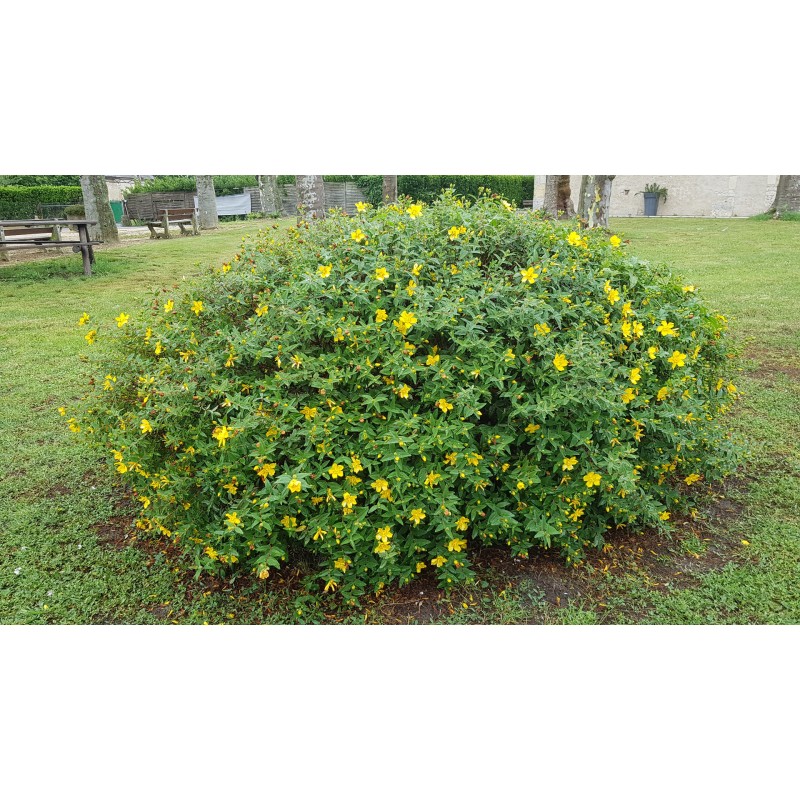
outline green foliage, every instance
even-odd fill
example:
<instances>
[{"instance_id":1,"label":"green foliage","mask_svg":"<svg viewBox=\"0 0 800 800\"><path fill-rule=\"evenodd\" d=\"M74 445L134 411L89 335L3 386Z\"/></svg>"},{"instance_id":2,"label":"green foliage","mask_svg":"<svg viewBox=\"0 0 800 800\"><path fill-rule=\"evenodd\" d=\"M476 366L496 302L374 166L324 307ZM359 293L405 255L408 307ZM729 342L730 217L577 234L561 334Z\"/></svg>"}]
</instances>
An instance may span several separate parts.
<instances>
[{"instance_id":1,"label":"green foliage","mask_svg":"<svg viewBox=\"0 0 800 800\"><path fill-rule=\"evenodd\" d=\"M166 192L179 191L192 192L196 191L195 175L164 175L136 183L124 192L126 197L135 194L154 192ZM240 194L245 187L254 187L258 185L257 176L253 175L214 175L214 181L215 195L222 196Z\"/></svg>"},{"instance_id":2,"label":"green foliage","mask_svg":"<svg viewBox=\"0 0 800 800\"><path fill-rule=\"evenodd\" d=\"M485 188L504 197L509 201L521 207L524 200L533 198L534 176L493 175L400 175L398 179L398 192L402 195L407 195L419 201L430 202L452 185L457 195L476 197L481 187Z\"/></svg>"},{"instance_id":3,"label":"green foliage","mask_svg":"<svg viewBox=\"0 0 800 800\"><path fill-rule=\"evenodd\" d=\"M68 204L82 201L82 192L80 186L8 186L0 186L0 219L26 219L35 217L39 205L48 204Z\"/></svg>"},{"instance_id":4,"label":"green foliage","mask_svg":"<svg viewBox=\"0 0 800 800\"><path fill-rule=\"evenodd\" d=\"M74 204L68 206L64 208L64 213L67 218L85 218L85 209L83 204Z\"/></svg>"},{"instance_id":5,"label":"green foliage","mask_svg":"<svg viewBox=\"0 0 800 800\"><path fill-rule=\"evenodd\" d=\"M657 183L650 183L645 185L644 193L653 193L658 195L663 202L667 202L667 188L661 186ZM636 194L643 193L640 192Z\"/></svg>"},{"instance_id":6,"label":"green foliage","mask_svg":"<svg viewBox=\"0 0 800 800\"><path fill-rule=\"evenodd\" d=\"M75 186L80 184L80 175L0 175L0 186Z\"/></svg>"},{"instance_id":7,"label":"green foliage","mask_svg":"<svg viewBox=\"0 0 800 800\"><path fill-rule=\"evenodd\" d=\"M716 421L735 396L723 317L709 310L693 288L627 254L619 239L597 230L582 232L514 212L508 203L485 195L472 204L447 193L432 205L395 205L292 228L283 240L267 228L224 265L181 289L156 291L141 313L105 326L88 323L88 341L110 339L84 404L68 424L88 434L131 488L141 511L138 527L169 538L192 556L198 569L220 574L243 570L267 580L271 571L297 560L312 565L316 589L339 592L345 601L433 570L443 587L472 577L470 552L482 544L502 544L522 558L538 547L558 547L572 564L621 526L668 528L670 515L691 505L694 485L720 479L733 465L736 451Z\"/></svg>"}]
</instances>

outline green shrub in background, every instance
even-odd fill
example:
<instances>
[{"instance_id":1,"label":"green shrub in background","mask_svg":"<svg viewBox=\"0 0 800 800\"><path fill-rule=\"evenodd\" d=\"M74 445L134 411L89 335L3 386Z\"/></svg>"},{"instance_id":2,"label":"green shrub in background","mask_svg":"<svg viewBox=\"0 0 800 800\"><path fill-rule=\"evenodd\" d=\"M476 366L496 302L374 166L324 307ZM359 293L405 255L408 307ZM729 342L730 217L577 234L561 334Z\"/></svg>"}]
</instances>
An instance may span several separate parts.
<instances>
[{"instance_id":1,"label":"green shrub in background","mask_svg":"<svg viewBox=\"0 0 800 800\"><path fill-rule=\"evenodd\" d=\"M165 175L163 176L156 176L152 179L138 182L124 192L126 197L135 194L154 192L168 192L177 191L192 192L196 191L195 175ZM241 193L244 188L258 186L257 175L215 175L214 180L215 192L216 196L223 196Z\"/></svg>"},{"instance_id":2,"label":"green shrub in background","mask_svg":"<svg viewBox=\"0 0 800 800\"><path fill-rule=\"evenodd\" d=\"M267 228L224 265L192 284L156 292L141 312L102 322L85 318L87 341L100 344L93 388L68 425L89 435L134 493L141 530L168 537L189 553L198 569L221 574L245 571L268 581L271 572L299 558L314 565L310 584L354 602L359 595L433 571L442 587L471 578L472 552L482 545L501 544L524 558L537 548L558 547L572 563L624 526L669 528L671 515L690 506L698 484L720 479L735 462L735 450L717 420L736 395L723 317L709 310L694 287L628 255L619 239L600 230L584 232L514 212L508 203L485 196L473 203L446 194L432 205L400 204L299 226L277 241Z\"/></svg>"},{"instance_id":3,"label":"green shrub in background","mask_svg":"<svg viewBox=\"0 0 800 800\"><path fill-rule=\"evenodd\" d=\"M0 219L22 219L35 218L39 205L51 205L77 203L82 201L82 192L80 186L15 186L0 186Z\"/></svg>"},{"instance_id":4,"label":"green shrub in background","mask_svg":"<svg viewBox=\"0 0 800 800\"><path fill-rule=\"evenodd\" d=\"M10 185L19 186L79 186L80 182L80 176L76 175L0 175L0 186Z\"/></svg>"}]
</instances>

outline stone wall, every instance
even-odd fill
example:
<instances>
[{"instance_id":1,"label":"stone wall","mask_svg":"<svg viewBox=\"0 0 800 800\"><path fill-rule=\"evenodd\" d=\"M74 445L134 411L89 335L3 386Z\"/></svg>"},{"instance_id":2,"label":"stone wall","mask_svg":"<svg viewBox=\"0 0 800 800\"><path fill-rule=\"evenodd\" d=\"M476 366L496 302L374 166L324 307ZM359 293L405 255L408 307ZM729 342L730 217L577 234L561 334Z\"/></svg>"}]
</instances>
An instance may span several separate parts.
<instances>
[{"instance_id":1,"label":"stone wall","mask_svg":"<svg viewBox=\"0 0 800 800\"><path fill-rule=\"evenodd\" d=\"M647 183L657 183L668 190L667 203L659 202L657 216L720 217L747 217L766 212L774 199L779 176L735 175L640 175L636 176L618 175L612 185L610 215L618 217L644 216L644 201L641 193ZM536 176L534 207L540 207L543 196L545 176ZM571 188L573 200L577 208L581 175L571 176Z\"/></svg>"}]
</instances>

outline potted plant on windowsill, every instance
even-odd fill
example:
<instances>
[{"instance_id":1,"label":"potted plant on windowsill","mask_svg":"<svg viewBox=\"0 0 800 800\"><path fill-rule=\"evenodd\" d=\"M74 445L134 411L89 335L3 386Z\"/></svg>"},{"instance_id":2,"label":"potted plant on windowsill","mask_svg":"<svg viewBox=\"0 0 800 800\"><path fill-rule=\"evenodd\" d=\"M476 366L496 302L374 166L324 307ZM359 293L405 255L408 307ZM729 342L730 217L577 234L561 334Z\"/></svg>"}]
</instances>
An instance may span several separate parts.
<instances>
[{"instance_id":1,"label":"potted plant on windowsill","mask_svg":"<svg viewBox=\"0 0 800 800\"><path fill-rule=\"evenodd\" d=\"M667 189L656 183L645 184L644 192L637 192L644 195L644 216L656 216L660 198L665 204L667 200Z\"/></svg>"}]
</instances>

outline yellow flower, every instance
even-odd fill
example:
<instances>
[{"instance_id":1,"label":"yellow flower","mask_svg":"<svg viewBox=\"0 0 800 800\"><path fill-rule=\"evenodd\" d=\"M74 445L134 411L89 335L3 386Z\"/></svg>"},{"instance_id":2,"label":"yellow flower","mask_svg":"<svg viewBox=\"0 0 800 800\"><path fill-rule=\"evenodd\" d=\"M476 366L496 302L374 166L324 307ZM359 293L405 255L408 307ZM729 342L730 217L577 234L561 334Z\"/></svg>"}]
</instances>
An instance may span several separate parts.
<instances>
[{"instance_id":1,"label":"yellow flower","mask_svg":"<svg viewBox=\"0 0 800 800\"><path fill-rule=\"evenodd\" d=\"M531 423L526 426L525 431L525 432L530 433L534 433L540 429L541 427L540 425L532 423Z\"/></svg>"},{"instance_id":2,"label":"yellow flower","mask_svg":"<svg viewBox=\"0 0 800 800\"><path fill-rule=\"evenodd\" d=\"M327 533L327 531L318 527L316 531L313 536L313 541L317 541L322 540Z\"/></svg>"},{"instance_id":3,"label":"yellow flower","mask_svg":"<svg viewBox=\"0 0 800 800\"><path fill-rule=\"evenodd\" d=\"M510 361L515 359L516 357L512 349L510 348L505 352L504 356L505 360Z\"/></svg>"},{"instance_id":4,"label":"yellow flower","mask_svg":"<svg viewBox=\"0 0 800 800\"><path fill-rule=\"evenodd\" d=\"M386 552L391 549L391 544L387 541L383 541L378 543L374 549L374 552L379 553Z\"/></svg>"},{"instance_id":5,"label":"yellow flower","mask_svg":"<svg viewBox=\"0 0 800 800\"><path fill-rule=\"evenodd\" d=\"M432 559L430 563L435 566L440 567L447 563L447 559L442 556L439 556Z\"/></svg>"},{"instance_id":6,"label":"yellow flower","mask_svg":"<svg viewBox=\"0 0 800 800\"><path fill-rule=\"evenodd\" d=\"M695 292L697 288L693 285L682 286L682 290L684 293L688 293Z\"/></svg>"},{"instance_id":7,"label":"yellow flower","mask_svg":"<svg viewBox=\"0 0 800 800\"><path fill-rule=\"evenodd\" d=\"M302 485L301 481L293 477L287 485L289 492L296 493L301 491Z\"/></svg>"},{"instance_id":8,"label":"yellow flower","mask_svg":"<svg viewBox=\"0 0 800 800\"><path fill-rule=\"evenodd\" d=\"M338 586L337 582L332 579L325 584L324 591L326 594L329 590L333 591Z\"/></svg>"},{"instance_id":9,"label":"yellow flower","mask_svg":"<svg viewBox=\"0 0 800 800\"><path fill-rule=\"evenodd\" d=\"M644 327L642 323L638 321L633 321L633 332L635 337L640 338L644 333Z\"/></svg>"},{"instance_id":10,"label":"yellow flower","mask_svg":"<svg viewBox=\"0 0 800 800\"><path fill-rule=\"evenodd\" d=\"M549 333L551 329L547 323L537 323L534 325L535 335L545 335Z\"/></svg>"},{"instance_id":11,"label":"yellow flower","mask_svg":"<svg viewBox=\"0 0 800 800\"><path fill-rule=\"evenodd\" d=\"M441 397L435 404L444 414L455 407L445 399Z\"/></svg>"},{"instance_id":12,"label":"yellow flower","mask_svg":"<svg viewBox=\"0 0 800 800\"><path fill-rule=\"evenodd\" d=\"M448 551L453 552L461 552L461 550L466 548L467 542L465 539L455 538L448 542Z\"/></svg>"},{"instance_id":13,"label":"yellow flower","mask_svg":"<svg viewBox=\"0 0 800 800\"><path fill-rule=\"evenodd\" d=\"M118 328L122 328L130 320L130 316L124 313L120 313L120 315L115 318Z\"/></svg>"},{"instance_id":14,"label":"yellow flower","mask_svg":"<svg viewBox=\"0 0 800 800\"><path fill-rule=\"evenodd\" d=\"M456 530L461 531L466 531L471 521L466 517L462 516L456 522Z\"/></svg>"},{"instance_id":15,"label":"yellow flower","mask_svg":"<svg viewBox=\"0 0 800 800\"><path fill-rule=\"evenodd\" d=\"M657 331L663 336L670 336L677 337L679 334L674 325L674 323L662 320L662 321L657 327Z\"/></svg>"},{"instance_id":16,"label":"yellow flower","mask_svg":"<svg viewBox=\"0 0 800 800\"><path fill-rule=\"evenodd\" d=\"M337 479L344 475L344 467L340 464L335 464L327 470L330 472L331 478Z\"/></svg>"},{"instance_id":17,"label":"yellow flower","mask_svg":"<svg viewBox=\"0 0 800 800\"><path fill-rule=\"evenodd\" d=\"M351 456L351 468L353 473L357 474L361 471L363 471L363 467L360 460L358 456Z\"/></svg>"},{"instance_id":18,"label":"yellow flower","mask_svg":"<svg viewBox=\"0 0 800 800\"><path fill-rule=\"evenodd\" d=\"M415 218L419 217L422 213L422 204L413 204L408 207L407 213L410 217Z\"/></svg>"},{"instance_id":19,"label":"yellow flower","mask_svg":"<svg viewBox=\"0 0 800 800\"><path fill-rule=\"evenodd\" d=\"M164 312L167 313L172 311L174 307L174 303L173 299L169 299L164 305Z\"/></svg>"},{"instance_id":20,"label":"yellow flower","mask_svg":"<svg viewBox=\"0 0 800 800\"><path fill-rule=\"evenodd\" d=\"M584 475L583 479L588 489L594 486L599 486L601 479L601 475L595 472L591 471Z\"/></svg>"},{"instance_id":21,"label":"yellow flower","mask_svg":"<svg viewBox=\"0 0 800 800\"><path fill-rule=\"evenodd\" d=\"M633 368L630 373L630 379L631 383L635 385L640 381L641 377L641 368Z\"/></svg>"},{"instance_id":22,"label":"yellow flower","mask_svg":"<svg viewBox=\"0 0 800 800\"><path fill-rule=\"evenodd\" d=\"M451 241L454 241L458 239L460 233L462 232L460 227L454 226L448 230L448 234Z\"/></svg>"},{"instance_id":23,"label":"yellow flower","mask_svg":"<svg viewBox=\"0 0 800 800\"><path fill-rule=\"evenodd\" d=\"M334 563L334 567L342 572L346 572L349 566L349 564L344 558L340 557L340 558L336 559Z\"/></svg>"},{"instance_id":24,"label":"yellow flower","mask_svg":"<svg viewBox=\"0 0 800 800\"><path fill-rule=\"evenodd\" d=\"M422 569L427 568L427 565L423 562L417 562L416 567L416 571L418 575L422 570Z\"/></svg>"},{"instance_id":25,"label":"yellow flower","mask_svg":"<svg viewBox=\"0 0 800 800\"><path fill-rule=\"evenodd\" d=\"M440 360L440 356L437 354L432 354L427 357L426 362L426 366L433 366L437 364Z\"/></svg>"},{"instance_id":26,"label":"yellow flower","mask_svg":"<svg viewBox=\"0 0 800 800\"><path fill-rule=\"evenodd\" d=\"M336 331L333 337L334 342L344 341L344 332L341 327L337 327Z\"/></svg>"},{"instance_id":27,"label":"yellow flower","mask_svg":"<svg viewBox=\"0 0 800 800\"><path fill-rule=\"evenodd\" d=\"M442 475L432 471L426 475L427 476L424 482L424 485L433 488L438 482Z\"/></svg>"},{"instance_id":28,"label":"yellow flower","mask_svg":"<svg viewBox=\"0 0 800 800\"><path fill-rule=\"evenodd\" d=\"M526 488L526 484L522 481L518 481L516 485L517 490L522 490Z\"/></svg>"},{"instance_id":29,"label":"yellow flower","mask_svg":"<svg viewBox=\"0 0 800 800\"><path fill-rule=\"evenodd\" d=\"M96 337L97 331L96 329L92 329L85 335L85 339L90 345L94 343Z\"/></svg>"},{"instance_id":30,"label":"yellow flower","mask_svg":"<svg viewBox=\"0 0 800 800\"><path fill-rule=\"evenodd\" d=\"M663 521L666 521L670 519L670 512L664 511L659 514L659 519Z\"/></svg>"},{"instance_id":31,"label":"yellow flower","mask_svg":"<svg viewBox=\"0 0 800 800\"><path fill-rule=\"evenodd\" d=\"M203 305L203 301L194 301L192 304L191 309L195 314L199 316L199 315L203 310L204 306Z\"/></svg>"},{"instance_id":32,"label":"yellow flower","mask_svg":"<svg viewBox=\"0 0 800 800\"><path fill-rule=\"evenodd\" d=\"M565 457L562 462L562 471L572 471L577 464L579 460L575 457Z\"/></svg>"},{"instance_id":33,"label":"yellow flower","mask_svg":"<svg viewBox=\"0 0 800 800\"><path fill-rule=\"evenodd\" d=\"M388 316L387 312L383 309L378 309L376 312L376 323L380 323L386 320Z\"/></svg>"},{"instance_id":34,"label":"yellow flower","mask_svg":"<svg viewBox=\"0 0 800 800\"><path fill-rule=\"evenodd\" d=\"M701 480L702 478L698 473L692 473L684 479L687 485L691 485Z\"/></svg>"},{"instance_id":35,"label":"yellow flower","mask_svg":"<svg viewBox=\"0 0 800 800\"><path fill-rule=\"evenodd\" d=\"M376 268L374 277L379 281L383 281L389 276L389 272L384 267Z\"/></svg>"},{"instance_id":36,"label":"yellow flower","mask_svg":"<svg viewBox=\"0 0 800 800\"><path fill-rule=\"evenodd\" d=\"M226 440L230 437L230 429L226 426L216 426L213 430L212 434L212 438L217 439L219 447L225 447Z\"/></svg>"},{"instance_id":37,"label":"yellow flower","mask_svg":"<svg viewBox=\"0 0 800 800\"><path fill-rule=\"evenodd\" d=\"M255 310L255 314L260 317L267 313L269 309L268 305L259 305Z\"/></svg>"},{"instance_id":38,"label":"yellow flower","mask_svg":"<svg viewBox=\"0 0 800 800\"><path fill-rule=\"evenodd\" d=\"M617 236L616 235L612 235L609 240L610 244L615 248L620 246L622 240Z\"/></svg>"},{"instance_id":39,"label":"yellow flower","mask_svg":"<svg viewBox=\"0 0 800 800\"><path fill-rule=\"evenodd\" d=\"M163 350L164 349L162 343L159 341L157 341L154 347L154 352L156 355L160 355L160 354Z\"/></svg>"},{"instance_id":40,"label":"yellow flower","mask_svg":"<svg viewBox=\"0 0 800 800\"><path fill-rule=\"evenodd\" d=\"M86 324L90 319L90 315L87 313L83 313L79 320L78 321L77 325L82 326Z\"/></svg>"},{"instance_id":41,"label":"yellow flower","mask_svg":"<svg viewBox=\"0 0 800 800\"><path fill-rule=\"evenodd\" d=\"M631 337L632 331L632 325L629 321L625 321L621 323L621 330L624 338L628 341Z\"/></svg>"},{"instance_id":42,"label":"yellow flower","mask_svg":"<svg viewBox=\"0 0 800 800\"><path fill-rule=\"evenodd\" d=\"M673 370L678 367L682 367L685 365L686 355L676 350L668 360L667 358L668 363L672 364L672 368Z\"/></svg>"},{"instance_id":43,"label":"yellow flower","mask_svg":"<svg viewBox=\"0 0 800 800\"><path fill-rule=\"evenodd\" d=\"M406 399L410 396L411 388L405 384L403 384L398 391L398 394L401 398Z\"/></svg>"},{"instance_id":44,"label":"yellow flower","mask_svg":"<svg viewBox=\"0 0 800 800\"><path fill-rule=\"evenodd\" d=\"M258 572L258 578L262 580L268 579L270 572L269 568L265 566L261 566Z\"/></svg>"},{"instance_id":45,"label":"yellow flower","mask_svg":"<svg viewBox=\"0 0 800 800\"><path fill-rule=\"evenodd\" d=\"M554 357L553 362L555 368L559 371L564 371L568 364L569 363L567 359L564 354L559 353Z\"/></svg>"},{"instance_id":46,"label":"yellow flower","mask_svg":"<svg viewBox=\"0 0 800 800\"><path fill-rule=\"evenodd\" d=\"M657 355L658 351L658 347L656 346L652 346L648 348L648 354L650 358L651 359L655 359Z\"/></svg>"},{"instance_id":47,"label":"yellow flower","mask_svg":"<svg viewBox=\"0 0 800 800\"><path fill-rule=\"evenodd\" d=\"M616 289L612 289L612 290L608 292L607 298L610 304L615 304L620 298L620 294Z\"/></svg>"},{"instance_id":48,"label":"yellow flower","mask_svg":"<svg viewBox=\"0 0 800 800\"><path fill-rule=\"evenodd\" d=\"M409 519L413 522L416 527L422 520L426 518L425 512L421 508L416 508L411 511Z\"/></svg>"},{"instance_id":49,"label":"yellow flower","mask_svg":"<svg viewBox=\"0 0 800 800\"><path fill-rule=\"evenodd\" d=\"M368 209L369 207L369 203L359 201L355 203L355 206L356 210L360 213Z\"/></svg>"},{"instance_id":50,"label":"yellow flower","mask_svg":"<svg viewBox=\"0 0 800 800\"><path fill-rule=\"evenodd\" d=\"M62 406L57 409L58 413L62 416L65 416L66 412L66 408Z\"/></svg>"},{"instance_id":51,"label":"yellow flower","mask_svg":"<svg viewBox=\"0 0 800 800\"><path fill-rule=\"evenodd\" d=\"M218 553L213 547L209 546L204 549L204 553L212 560L218 560Z\"/></svg>"},{"instance_id":52,"label":"yellow flower","mask_svg":"<svg viewBox=\"0 0 800 800\"><path fill-rule=\"evenodd\" d=\"M351 239L358 243L365 241L367 237L361 230L362 229L357 229L351 233Z\"/></svg>"},{"instance_id":53,"label":"yellow flower","mask_svg":"<svg viewBox=\"0 0 800 800\"><path fill-rule=\"evenodd\" d=\"M626 388L621 397L623 403L628 403L632 401L636 397L636 393L634 389L630 387Z\"/></svg>"},{"instance_id":54,"label":"yellow flower","mask_svg":"<svg viewBox=\"0 0 800 800\"><path fill-rule=\"evenodd\" d=\"M661 387L657 393L657 401L661 401L665 399L669 393L669 389L666 387Z\"/></svg>"},{"instance_id":55,"label":"yellow flower","mask_svg":"<svg viewBox=\"0 0 800 800\"><path fill-rule=\"evenodd\" d=\"M242 521L235 510L234 512L225 514L228 526L231 527L241 525Z\"/></svg>"},{"instance_id":56,"label":"yellow flower","mask_svg":"<svg viewBox=\"0 0 800 800\"><path fill-rule=\"evenodd\" d=\"M444 463L451 466L455 466L457 459L457 452L453 452L445 455L444 460L443 458Z\"/></svg>"},{"instance_id":57,"label":"yellow flower","mask_svg":"<svg viewBox=\"0 0 800 800\"><path fill-rule=\"evenodd\" d=\"M388 489L389 485L387 481L383 478L379 478L374 481L370 484L375 491L380 494Z\"/></svg>"},{"instance_id":58,"label":"yellow flower","mask_svg":"<svg viewBox=\"0 0 800 800\"><path fill-rule=\"evenodd\" d=\"M582 244L581 236L575 231L571 231L569 235L567 240L569 244L574 246L578 246Z\"/></svg>"},{"instance_id":59,"label":"yellow flower","mask_svg":"<svg viewBox=\"0 0 800 800\"><path fill-rule=\"evenodd\" d=\"M318 410L317 407L310 407L306 406L300 410L300 413L305 416L306 419L309 420L313 419L316 415Z\"/></svg>"},{"instance_id":60,"label":"yellow flower","mask_svg":"<svg viewBox=\"0 0 800 800\"><path fill-rule=\"evenodd\" d=\"M109 391L113 389L113 385L117 380L116 376L110 375L112 374L107 374L104 379L103 388L104 390Z\"/></svg>"},{"instance_id":61,"label":"yellow flower","mask_svg":"<svg viewBox=\"0 0 800 800\"><path fill-rule=\"evenodd\" d=\"M270 477L275 475L277 463L266 463L261 466L257 466L253 468L254 470L261 479L265 481L267 477Z\"/></svg>"},{"instance_id":62,"label":"yellow flower","mask_svg":"<svg viewBox=\"0 0 800 800\"><path fill-rule=\"evenodd\" d=\"M76 418L69 418L68 423L69 428L72 432L76 433L80 432L81 428L77 423Z\"/></svg>"},{"instance_id":63,"label":"yellow flower","mask_svg":"<svg viewBox=\"0 0 800 800\"><path fill-rule=\"evenodd\" d=\"M349 509L353 508L357 502L357 496L351 494L346 491L343 496L342 507Z\"/></svg>"},{"instance_id":64,"label":"yellow flower","mask_svg":"<svg viewBox=\"0 0 800 800\"><path fill-rule=\"evenodd\" d=\"M140 424L140 429L143 435L153 431L153 428L151 424L148 419L143 419Z\"/></svg>"},{"instance_id":65,"label":"yellow flower","mask_svg":"<svg viewBox=\"0 0 800 800\"><path fill-rule=\"evenodd\" d=\"M521 282L524 283L526 282L532 285L538 279L539 275L532 266L522 270L521 271Z\"/></svg>"},{"instance_id":66,"label":"yellow flower","mask_svg":"<svg viewBox=\"0 0 800 800\"><path fill-rule=\"evenodd\" d=\"M419 321L415 315L411 312L403 311L398 320L393 321L393 325L404 335Z\"/></svg>"},{"instance_id":67,"label":"yellow flower","mask_svg":"<svg viewBox=\"0 0 800 800\"><path fill-rule=\"evenodd\" d=\"M417 278L420 274L422 269L422 265L420 264L415 263L412 268L412 274Z\"/></svg>"},{"instance_id":68,"label":"yellow flower","mask_svg":"<svg viewBox=\"0 0 800 800\"><path fill-rule=\"evenodd\" d=\"M389 526L385 526L378 529L375 538L379 541L386 542L392 538L393 534Z\"/></svg>"},{"instance_id":69,"label":"yellow flower","mask_svg":"<svg viewBox=\"0 0 800 800\"><path fill-rule=\"evenodd\" d=\"M741 539L741 544L746 547L750 545L749 541L743 539L742 541Z\"/></svg>"}]
</instances>

